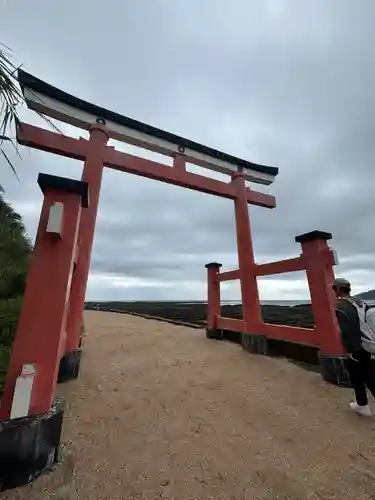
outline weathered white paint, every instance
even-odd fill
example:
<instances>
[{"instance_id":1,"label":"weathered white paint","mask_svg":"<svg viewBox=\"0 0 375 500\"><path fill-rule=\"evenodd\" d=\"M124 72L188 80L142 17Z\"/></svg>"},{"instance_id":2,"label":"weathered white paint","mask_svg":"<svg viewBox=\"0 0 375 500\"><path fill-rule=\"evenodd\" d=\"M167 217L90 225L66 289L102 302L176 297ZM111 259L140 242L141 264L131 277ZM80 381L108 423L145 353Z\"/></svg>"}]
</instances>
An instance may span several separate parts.
<instances>
[{"instance_id":1,"label":"weathered white paint","mask_svg":"<svg viewBox=\"0 0 375 500\"><path fill-rule=\"evenodd\" d=\"M12 404L10 419L14 419L23 417L28 416L29 412L32 391L34 380L36 374L36 370L34 364L25 364L22 368L22 372L16 381L14 394Z\"/></svg>"},{"instance_id":2,"label":"weathered white paint","mask_svg":"<svg viewBox=\"0 0 375 500\"><path fill-rule=\"evenodd\" d=\"M339 265L339 261L338 254L336 250L331 248L331 250L333 257L334 265Z\"/></svg>"},{"instance_id":3,"label":"weathered white paint","mask_svg":"<svg viewBox=\"0 0 375 500\"><path fill-rule=\"evenodd\" d=\"M24 86L24 94L28 107L48 116L77 127L88 130L92 124L94 124L102 117L93 115L35 91ZM181 153L179 145L130 128L114 122L106 120L105 124L111 138L169 156L174 157L176 153ZM204 167L211 170L225 174L230 175L238 170L238 166L221 159L209 156L209 155L191 150L186 148L183 152L188 162ZM267 185L271 184L275 181L275 176L265 173L256 171L249 168L244 168L245 179L250 182Z\"/></svg>"},{"instance_id":4,"label":"weathered white paint","mask_svg":"<svg viewBox=\"0 0 375 500\"><path fill-rule=\"evenodd\" d=\"M47 225L46 232L51 233L62 236L64 207L63 203L59 202L56 202L51 205Z\"/></svg>"}]
</instances>

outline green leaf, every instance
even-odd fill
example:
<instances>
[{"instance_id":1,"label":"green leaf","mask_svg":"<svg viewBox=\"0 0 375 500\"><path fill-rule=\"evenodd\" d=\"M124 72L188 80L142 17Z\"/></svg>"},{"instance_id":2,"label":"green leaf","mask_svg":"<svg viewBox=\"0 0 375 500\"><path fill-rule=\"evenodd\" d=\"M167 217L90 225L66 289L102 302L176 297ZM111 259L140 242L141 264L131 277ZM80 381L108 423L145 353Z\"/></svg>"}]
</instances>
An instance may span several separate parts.
<instances>
[{"instance_id":1,"label":"green leaf","mask_svg":"<svg viewBox=\"0 0 375 500\"><path fill-rule=\"evenodd\" d=\"M32 252L32 245L25 231L21 216L5 201L1 185L0 187L0 395L2 390L10 357L11 347L16 330L24 293L29 262Z\"/></svg>"}]
</instances>

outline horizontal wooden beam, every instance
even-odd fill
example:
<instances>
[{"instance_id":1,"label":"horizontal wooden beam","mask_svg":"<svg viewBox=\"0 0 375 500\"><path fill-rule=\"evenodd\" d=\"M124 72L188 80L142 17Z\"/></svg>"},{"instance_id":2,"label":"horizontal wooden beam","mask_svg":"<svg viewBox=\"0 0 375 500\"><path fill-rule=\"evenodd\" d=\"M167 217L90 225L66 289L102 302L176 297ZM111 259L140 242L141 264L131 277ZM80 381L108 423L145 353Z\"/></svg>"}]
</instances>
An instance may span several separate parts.
<instances>
[{"instance_id":1,"label":"horizontal wooden beam","mask_svg":"<svg viewBox=\"0 0 375 500\"><path fill-rule=\"evenodd\" d=\"M130 173L165 182L182 187L230 199L234 199L236 195L234 187L231 183L227 183L186 171L180 168L172 167L132 155L114 150L108 151L105 160L105 165L113 169ZM247 197L248 203L269 208L274 208L275 204L275 200L273 196L268 195L254 191L248 191Z\"/></svg>"},{"instance_id":2,"label":"horizontal wooden beam","mask_svg":"<svg viewBox=\"0 0 375 500\"><path fill-rule=\"evenodd\" d=\"M259 331L268 338L278 340L291 342L315 347L319 347L318 341L319 337L315 329L311 329L291 326L264 323L259 327Z\"/></svg>"},{"instance_id":3,"label":"horizontal wooden beam","mask_svg":"<svg viewBox=\"0 0 375 500\"><path fill-rule=\"evenodd\" d=\"M216 328L220 330L223 330L239 332L244 332L245 330L245 324L243 320L239 319L227 318L219 316L217 319Z\"/></svg>"},{"instance_id":4,"label":"horizontal wooden beam","mask_svg":"<svg viewBox=\"0 0 375 500\"><path fill-rule=\"evenodd\" d=\"M247 200L249 204L266 208L275 208L276 206L276 200L274 196L263 193L247 188Z\"/></svg>"},{"instance_id":5,"label":"horizontal wooden beam","mask_svg":"<svg viewBox=\"0 0 375 500\"><path fill-rule=\"evenodd\" d=\"M316 347L319 347L317 331L314 329L264 323L260 323L255 329L258 335L260 334L270 339L285 341ZM218 315L216 326L217 329L251 334L250 332L246 332L244 320L239 319L227 318Z\"/></svg>"},{"instance_id":6,"label":"horizontal wooden beam","mask_svg":"<svg viewBox=\"0 0 375 500\"><path fill-rule=\"evenodd\" d=\"M240 271L238 270L232 270L234 271L229 271L220 273L218 274L218 278L220 282L227 281L235 280L240 279Z\"/></svg>"},{"instance_id":7,"label":"horizontal wooden beam","mask_svg":"<svg viewBox=\"0 0 375 500\"><path fill-rule=\"evenodd\" d=\"M268 263L260 264L255 264L255 276L264 276L276 274L300 271L306 270L306 267L303 255L300 255L299 257L277 261ZM336 265L334 251L330 249L326 250L322 250L321 254L326 265L328 266L332 266Z\"/></svg>"},{"instance_id":8,"label":"horizontal wooden beam","mask_svg":"<svg viewBox=\"0 0 375 500\"><path fill-rule=\"evenodd\" d=\"M265 276L275 274L285 273L298 271L305 270L305 265L302 256L294 258L288 259L267 263L255 265L255 276Z\"/></svg>"},{"instance_id":9,"label":"horizontal wooden beam","mask_svg":"<svg viewBox=\"0 0 375 500\"><path fill-rule=\"evenodd\" d=\"M188 172L179 168L171 167L161 163L156 162L115 150L107 151L104 162L105 166L117 170L164 182L186 188L231 199L235 198L235 192L233 186L229 183L224 183L220 181Z\"/></svg>"},{"instance_id":10,"label":"horizontal wooden beam","mask_svg":"<svg viewBox=\"0 0 375 500\"><path fill-rule=\"evenodd\" d=\"M179 186L213 195L231 199L235 199L235 190L232 184L185 171L180 168L173 167L115 150L113 147L107 147L103 163L107 167ZM17 130L17 139L20 144L74 159L84 160L89 142L83 139L76 139L54 132L43 129L29 124L21 123ZM270 208L275 208L275 198L270 195L247 189L247 203Z\"/></svg>"},{"instance_id":11,"label":"horizontal wooden beam","mask_svg":"<svg viewBox=\"0 0 375 500\"><path fill-rule=\"evenodd\" d=\"M80 140L54 132L50 131L31 125L22 122L18 128L17 126L16 136L19 144L36 149L79 160L85 160L88 141L81 139Z\"/></svg>"}]
</instances>

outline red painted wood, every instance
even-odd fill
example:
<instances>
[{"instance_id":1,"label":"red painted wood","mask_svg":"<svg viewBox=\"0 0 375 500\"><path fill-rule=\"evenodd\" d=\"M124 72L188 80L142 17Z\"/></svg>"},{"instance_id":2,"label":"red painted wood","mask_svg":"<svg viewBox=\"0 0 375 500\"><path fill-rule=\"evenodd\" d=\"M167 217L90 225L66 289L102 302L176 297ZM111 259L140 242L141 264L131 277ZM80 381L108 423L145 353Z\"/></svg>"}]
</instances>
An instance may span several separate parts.
<instances>
[{"instance_id":1,"label":"red painted wood","mask_svg":"<svg viewBox=\"0 0 375 500\"><path fill-rule=\"evenodd\" d=\"M34 148L40 150L71 158L79 160L84 160L87 152L88 141L81 139L77 139L50 131L31 125L22 122L18 128L17 126L17 140L19 144Z\"/></svg>"},{"instance_id":2,"label":"red painted wood","mask_svg":"<svg viewBox=\"0 0 375 500\"><path fill-rule=\"evenodd\" d=\"M217 329L217 317L220 316L221 309L220 288L220 284L218 278L220 265L213 263L207 267L207 329Z\"/></svg>"},{"instance_id":3,"label":"red painted wood","mask_svg":"<svg viewBox=\"0 0 375 500\"><path fill-rule=\"evenodd\" d=\"M256 276L263 276L275 274L285 273L298 271L305 270L305 265L302 257L296 257L298 258L287 259L263 264L259 264L255 265L255 270Z\"/></svg>"},{"instance_id":4,"label":"red painted wood","mask_svg":"<svg viewBox=\"0 0 375 500\"><path fill-rule=\"evenodd\" d=\"M252 190L253 189L247 188L246 189L246 200L247 198L249 204L251 204L267 208L275 208L276 206L276 201L275 197L267 194Z\"/></svg>"},{"instance_id":5,"label":"red painted wood","mask_svg":"<svg viewBox=\"0 0 375 500\"><path fill-rule=\"evenodd\" d=\"M106 155L105 165L114 169L169 183L175 185L226 198L235 199L236 195L235 190L232 183L227 183L179 169L169 167L165 165L128 154L113 150ZM246 193L246 199L248 203L269 208L275 207L275 197L265 194L251 191Z\"/></svg>"},{"instance_id":6,"label":"red painted wood","mask_svg":"<svg viewBox=\"0 0 375 500\"><path fill-rule=\"evenodd\" d=\"M246 331L245 324L243 320L231 318L227 318L219 316L217 319L217 329L230 331L241 332L241 333Z\"/></svg>"},{"instance_id":7,"label":"red painted wood","mask_svg":"<svg viewBox=\"0 0 375 500\"><path fill-rule=\"evenodd\" d=\"M176 154L173 161L173 167L178 170L182 171L186 171L186 160L185 155L181 154Z\"/></svg>"},{"instance_id":8,"label":"red painted wood","mask_svg":"<svg viewBox=\"0 0 375 500\"><path fill-rule=\"evenodd\" d=\"M317 333L315 329L311 329L281 325L262 323L258 330L267 337L271 339L286 341L307 345L319 347L319 339Z\"/></svg>"},{"instance_id":9,"label":"red painted wood","mask_svg":"<svg viewBox=\"0 0 375 500\"><path fill-rule=\"evenodd\" d=\"M233 271L229 271L220 273L218 277L220 282L225 281L229 281L236 280L240 279L240 271L238 270L231 270Z\"/></svg>"},{"instance_id":10,"label":"red painted wood","mask_svg":"<svg viewBox=\"0 0 375 500\"><path fill-rule=\"evenodd\" d=\"M255 265L252 241L249 215L247 199L247 192L244 175L240 172L232 176L232 185L236 193L236 197L234 202L235 208L235 215L238 257L241 288L241 292L243 317L247 331L251 331L252 325L258 324L262 321L257 282L255 272Z\"/></svg>"},{"instance_id":11,"label":"red painted wood","mask_svg":"<svg viewBox=\"0 0 375 500\"><path fill-rule=\"evenodd\" d=\"M86 157L82 175L82 181L88 182L89 190L89 207L83 211L80 223L78 240L79 246L79 251L76 268L73 276L70 294L70 300L67 324L66 354L72 352L78 348L81 334L81 327L83 323L83 315L85 298L90 266L91 256L96 222L102 178L103 168L103 161L106 151L106 145L109 138L105 128L101 125L95 125L91 128Z\"/></svg>"},{"instance_id":12,"label":"red painted wood","mask_svg":"<svg viewBox=\"0 0 375 500\"><path fill-rule=\"evenodd\" d=\"M49 189L45 194L36 240L27 278L27 282L16 334L12 349L12 354L0 407L0 420L9 419L16 379L20 375L23 365L28 363L37 365L30 410L30 415L49 412L54 394L61 353L61 345L66 322L66 309L70 283L73 267L79 220L81 212L81 201L79 196ZM55 238L46 231L50 206L55 202L64 203L64 221L62 238Z\"/></svg>"},{"instance_id":13,"label":"red painted wood","mask_svg":"<svg viewBox=\"0 0 375 500\"><path fill-rule=\"evenodd\" d=\"M316 240L302 243L303 258L306 264L306 271L311 297L312 309L314 316L318 342L323 353L327 355L338 356L342 356L345 352L342 345L341 338L334 309L334 304L335 300L332 285L334 278L334 274L332 266L333 256L325 240L318 239Z\"/></svg>"},{"instance_id":14,"label":"red painted wood","mask_svg":"<svg viewBox=\"0 0 375 500\"><path fill-rule=\"evenodd\" d=\"M324 240L310 241L302 244L302 255L296 258L273 262L254 266L252 272L248 259L246 277L253 275L259 276L306 270L310 290L313 312L316 325L314 329L268 324L258 319L253 319L254 315L249 314L249 308L243 307L244 315L248 314L249 320L241 323L236 320L228 318L219 317L217 321L217 328L222 329L252 333L256 332L262 334L271 339L286 341L317 347L325 354L335 356L343 356L344 352L334 310L334 299L332 287L334 276L333 270L334 260L334 255L332 251ZM239 269L222 273L218 275L219 282L237 279L240 275ZM237 234L244 236L244 231L237 224ZM249 285L249 280L244 277L245 285ZM239 237L239 247L243 239ZM247 290L247 296L251 297L251 293ZM242 302L244 303L244 293L242 293Z\"/></svg>"},{"instance_id":15,"label":"red painted wood","mask_svg":"<svg viewBox=\"0 0 375 500\"><path fill-rule=\"evenodd\" d=\"M322 257L322 261L327 268L332 267L336 265L335 260L334 254L332 250L328 246L320 251L321 259Z\"/></svg>"}]
</instances>

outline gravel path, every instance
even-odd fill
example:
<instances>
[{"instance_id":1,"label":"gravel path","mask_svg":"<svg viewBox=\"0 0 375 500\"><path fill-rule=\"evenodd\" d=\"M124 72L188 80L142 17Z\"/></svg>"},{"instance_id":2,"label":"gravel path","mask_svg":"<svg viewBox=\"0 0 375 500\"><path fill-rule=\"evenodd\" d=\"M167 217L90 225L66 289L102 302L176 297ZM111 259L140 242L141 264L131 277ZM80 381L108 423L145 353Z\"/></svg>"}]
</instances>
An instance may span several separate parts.
<instances>
[{"instance_id":1,"label":"gravel path","mask_svg":"<svg viewBox=\"0 0 375 500\"><path fill-rule=\"evenodd\" d=\"M201 331L126 315L87 311L85 321L88 334L85 340L80 380L59 387L59 392L69 399L63 439L77 452L76 481L79 500L159 499L194 500L292 499L309 500L347 499L366 500L375 499L375 447L374 440L375 420L362 419L346 410L351 392L325 384L318 374L306 371L286 361L248 354L235 344L207 340Z\"/></svg>"}]
</instances>

